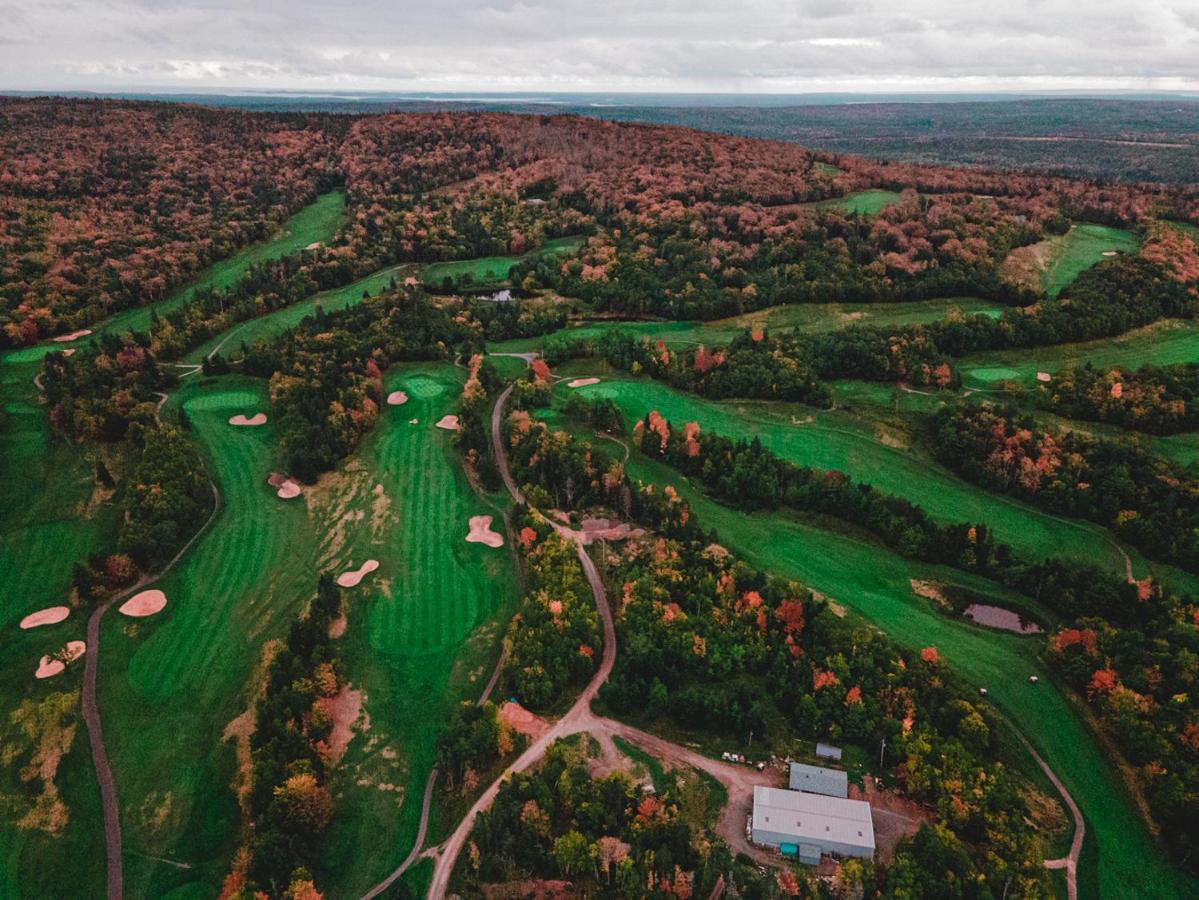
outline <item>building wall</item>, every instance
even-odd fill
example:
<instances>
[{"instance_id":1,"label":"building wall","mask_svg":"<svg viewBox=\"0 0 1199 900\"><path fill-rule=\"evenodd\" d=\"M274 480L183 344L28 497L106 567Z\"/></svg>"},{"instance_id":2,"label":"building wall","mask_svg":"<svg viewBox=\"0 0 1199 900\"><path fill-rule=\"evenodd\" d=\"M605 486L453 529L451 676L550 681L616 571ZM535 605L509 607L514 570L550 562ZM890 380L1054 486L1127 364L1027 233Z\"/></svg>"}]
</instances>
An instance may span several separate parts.
<instances>
[{"instance_id":1,"label":"building wall","mask_svg":"<svg viewBox=\"0 0 1199 900\"><path fill-rule=\"evenodd\" d=\"M783 843L800 844L810 844L818 846L826 853L831 853L846 857L856 857L869 858L873 856L873 851L869 848L795 835L754 828L752 834L752 838L755 843L777 847Z\"/></svg>"}]
</instances>

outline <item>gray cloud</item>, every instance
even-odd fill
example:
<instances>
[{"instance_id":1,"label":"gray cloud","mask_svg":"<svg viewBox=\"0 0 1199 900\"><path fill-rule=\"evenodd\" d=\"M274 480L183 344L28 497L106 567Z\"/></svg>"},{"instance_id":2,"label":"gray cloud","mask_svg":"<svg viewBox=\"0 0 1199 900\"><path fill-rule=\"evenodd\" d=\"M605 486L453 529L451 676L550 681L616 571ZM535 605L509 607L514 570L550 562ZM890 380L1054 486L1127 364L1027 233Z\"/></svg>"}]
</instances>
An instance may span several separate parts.
<instances>
[{"instance_id":1,"label":"gray cloud","mask_svg":"<svg viewBox=\"0 0 1199 900\"><path fill-rule=\"evenodd\" d=\"M0 89L101 88L329 88L387 90L555 90L758 91L964 89L1199 89L1199 14L1192 0L1108 0L1088 6L1069 0L750 0L734 4L715 0L555 0L350 0L268 0L250 5L241 0L54 0L37 4L0 4Z\"/></svg>"}]
</instances>

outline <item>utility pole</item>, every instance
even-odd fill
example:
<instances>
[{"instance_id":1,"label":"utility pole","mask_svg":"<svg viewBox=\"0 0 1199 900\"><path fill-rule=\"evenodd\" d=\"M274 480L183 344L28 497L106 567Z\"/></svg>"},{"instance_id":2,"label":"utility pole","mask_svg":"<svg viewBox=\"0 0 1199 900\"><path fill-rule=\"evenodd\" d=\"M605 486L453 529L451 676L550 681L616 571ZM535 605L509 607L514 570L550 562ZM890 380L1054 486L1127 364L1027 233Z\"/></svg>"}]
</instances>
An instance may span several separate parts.
<instances>
[{"instance_id":1,"label":"utility pole","mask_svg":"<svg viewBox=\"0 0 1199 900\"><path fill-rule=\"evenodd\" d=\"M879 765L880 770L882 769L884 764L883 761L884 753L886 745L886 740L884 736L881 740L880 748Z\"/></svg>"}]
</instances>

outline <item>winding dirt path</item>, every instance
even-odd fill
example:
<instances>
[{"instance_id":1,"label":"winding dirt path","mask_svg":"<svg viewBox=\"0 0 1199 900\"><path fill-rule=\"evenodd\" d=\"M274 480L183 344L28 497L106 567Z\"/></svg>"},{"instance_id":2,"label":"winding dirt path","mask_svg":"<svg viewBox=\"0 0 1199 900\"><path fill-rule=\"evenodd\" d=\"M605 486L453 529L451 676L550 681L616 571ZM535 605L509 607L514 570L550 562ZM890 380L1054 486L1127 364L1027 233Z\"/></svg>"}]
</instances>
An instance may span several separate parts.
<instances>
[{"instance_id":1,"label":"winding dirt path","mask_svg":"<svg viewBox=\"0 0 1199 900\"><path fill-rule=\"evenodd\" d=\"M1074 833L1070 849L1067 856L1051 860L1045 860L1044 864L1047 869L1065 869L1067 877L1068 900L1078 900L1077 875L1077 867L1085 837L1085 822L1079 808L1061 781L1045 761L1017 729L1015 732L1030 754L1057 790L1067 805L1074 821Z\"/></svg>"},{"instance_id":2,"label":"winding dirt path","mask_svg":"<svg viewBox=\"0 0 1199 900\"><path fill-rule=\"evenodd\" d=\"M215 483L210 481L213 498L213 510L199 530L158 573L144 576L133 585L114 595L94 610L88 620L87 633L88 652L85 657L82 696L82 711L87 730L91 753L101 796L106 848L108 900L120 900L123 896L123 865L119 802L111 766L104 741L102 720L97 697L97 681L100 653L100 627L105 614L117 603L162 579L187 552L212 523L220 508L220 495Z\"/></svg>"}]
</instances>

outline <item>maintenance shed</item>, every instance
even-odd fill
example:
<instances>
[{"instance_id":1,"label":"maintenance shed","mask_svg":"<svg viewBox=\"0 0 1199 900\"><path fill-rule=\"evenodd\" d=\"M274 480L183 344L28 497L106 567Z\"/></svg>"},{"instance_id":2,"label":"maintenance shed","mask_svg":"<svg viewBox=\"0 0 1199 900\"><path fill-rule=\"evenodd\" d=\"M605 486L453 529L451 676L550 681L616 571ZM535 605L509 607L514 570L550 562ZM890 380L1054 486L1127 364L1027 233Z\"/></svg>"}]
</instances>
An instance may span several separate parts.
<instances>
[{"instance_id":1,"label":"maintenance shed","mask_svg":"<svg viewBox=\"0 0 1199 900\"><path fill-rule=\"evenodd\" d=\"M846 772L823 767L791 762L789 772L789 785L791 790L814 793L832 797L848 798L848 780Z\"/></svg>"},{"instance_id":2,"label":"maintenance shed","mask_svg":"<svg viewBox=\"0 0 1199 900\"><path fill-rule=\"evenodd\" d=\"M755 786L752 821L752 838L755 843L779 847L785 844L795 847L801 860L815 858L824 853L848 857L871 858L876 850L870 807L867 802L762 786Z\"/></svg>"}]
</instances>

